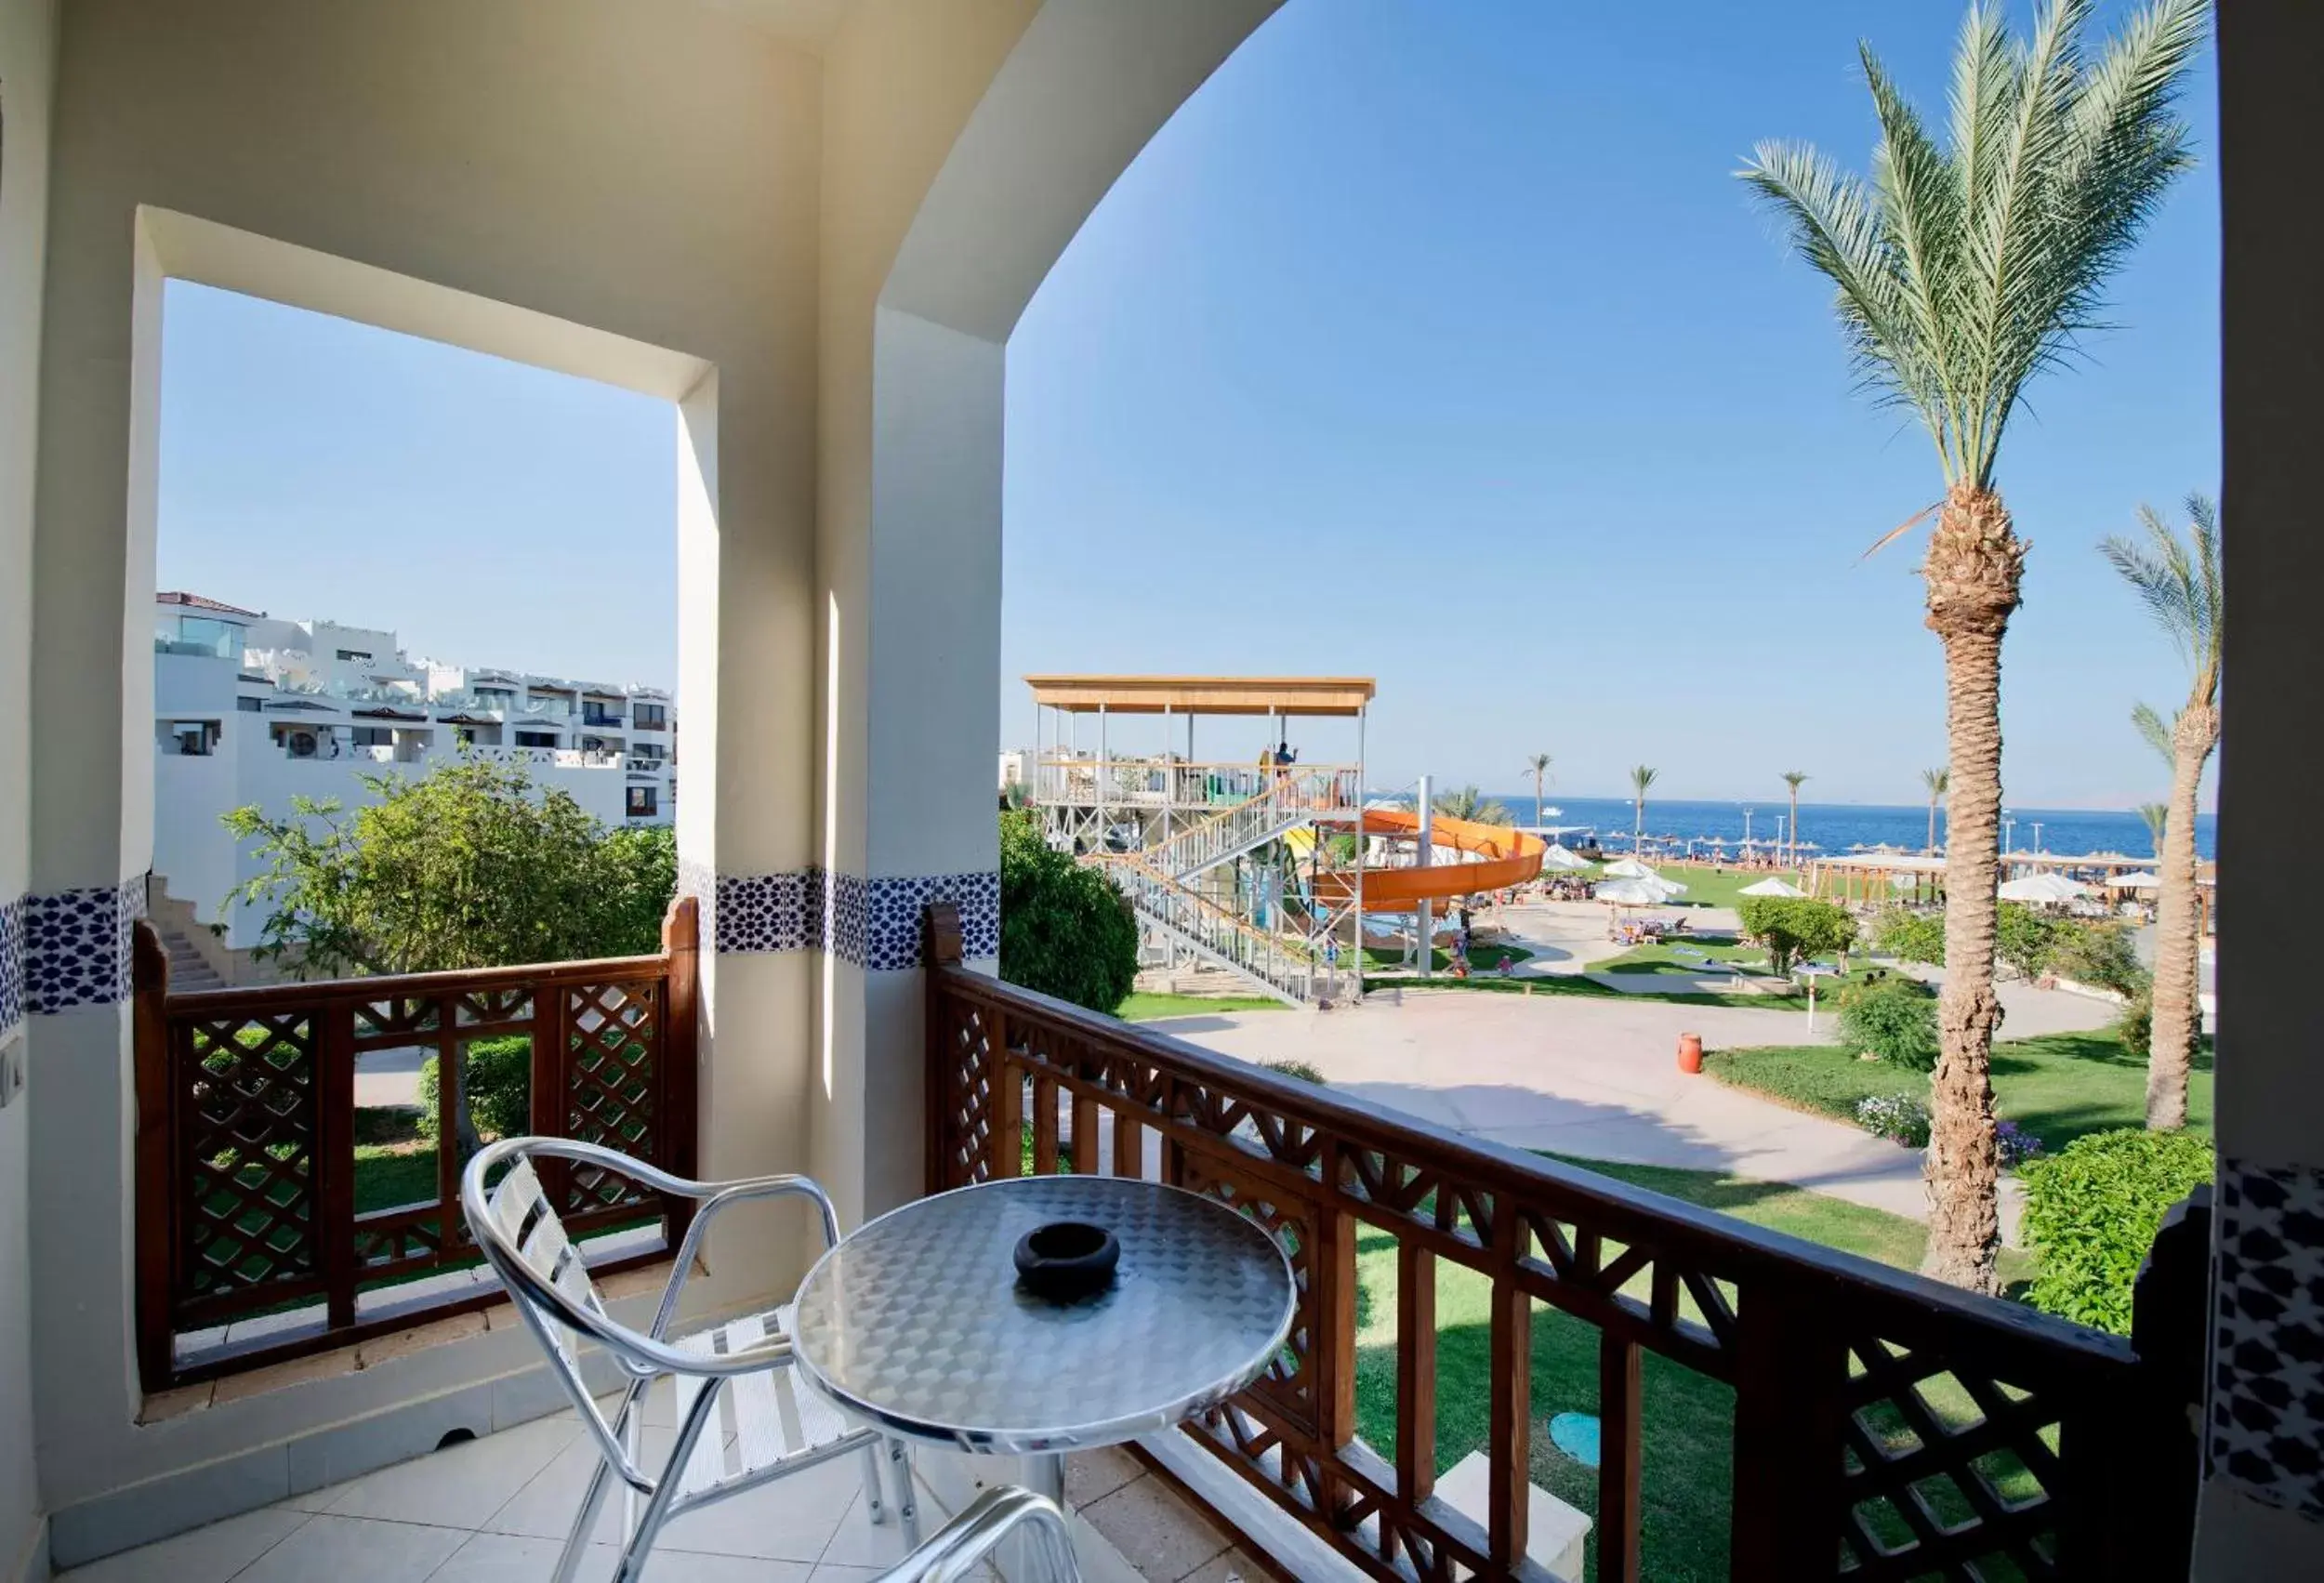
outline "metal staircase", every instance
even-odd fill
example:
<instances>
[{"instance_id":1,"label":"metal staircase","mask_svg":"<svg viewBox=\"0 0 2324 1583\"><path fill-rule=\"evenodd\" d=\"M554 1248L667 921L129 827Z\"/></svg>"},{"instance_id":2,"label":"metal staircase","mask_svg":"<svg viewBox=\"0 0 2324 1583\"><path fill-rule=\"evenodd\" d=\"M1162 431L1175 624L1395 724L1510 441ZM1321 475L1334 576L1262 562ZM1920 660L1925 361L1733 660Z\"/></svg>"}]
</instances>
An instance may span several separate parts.
<instances>
[{"instance_id":1,"label":"metal staircase","mask_svg":"<svg viewBox=\"0 0 2324 1583\"><path fill-rule=\"evenodd\" d=\"M1266 789L1150 847L1140 855L1143 864L1182 882L1255 850L1323 815L1351 812L1360 801L1353 772L1336 768L1293 769L1279 772Z\"/></svg>"},{"instance_id":2,"label":"metal staircase","mask_svg":"<svg viewBox=\"0 0 2324 1583\"><path fill-rule=\"evenodd\" d=\"M1261 930L1155 866L1146 855L1114 855L1102 864L1128 898L1140 920L1163 932L1200 958L1234 972L1261 991L1295 1007L1313 1006L1335 993L1337 975L1302 937L1287 937Z\"/></svg>"}]
</instances>

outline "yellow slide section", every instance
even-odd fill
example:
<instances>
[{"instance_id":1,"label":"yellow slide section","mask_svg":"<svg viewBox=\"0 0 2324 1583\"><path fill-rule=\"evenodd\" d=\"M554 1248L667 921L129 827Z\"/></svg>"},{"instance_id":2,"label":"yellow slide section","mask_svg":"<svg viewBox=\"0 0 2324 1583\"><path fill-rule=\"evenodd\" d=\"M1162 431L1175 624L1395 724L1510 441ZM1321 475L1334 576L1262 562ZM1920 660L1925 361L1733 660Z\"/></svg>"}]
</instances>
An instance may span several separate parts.
<instances>
[{"instance_id":1,"label":"yellow slide section","mask_svg":"<svg viewBox=\"0 0 2324 1583\"><path fill-rule=\"evenodd\" d=\"M1456 897L1524 884L1538 877L1547 846L1539 838L1506 827L1435 815L1431 822L1433 844L1477 855L1479 860L1401 869L1366 869L1363 881L1365 911L1412 912L1423 901L1440 904ZM1375 808L1363 811L1363 828L1367 835L1414 839L1420 830L1418 813ZM1327 905L1345 903L1354 887L1352 874L1326 872L1315 875L1316 901ZM1302 830L1293 833L1314 840L1312 833Z\"/></svg>"}]
</instances>

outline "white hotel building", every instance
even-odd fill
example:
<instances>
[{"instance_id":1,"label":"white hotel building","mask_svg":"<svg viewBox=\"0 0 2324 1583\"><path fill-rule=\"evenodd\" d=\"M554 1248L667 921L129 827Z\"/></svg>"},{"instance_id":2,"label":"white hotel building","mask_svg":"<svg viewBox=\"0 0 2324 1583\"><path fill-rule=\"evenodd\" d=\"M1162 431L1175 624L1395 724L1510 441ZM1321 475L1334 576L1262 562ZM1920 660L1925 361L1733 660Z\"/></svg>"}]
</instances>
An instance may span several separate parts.
<instances>
[{"instance_id":1,"label":"white hotel building","mask_svg":"<svg viewBox=\"0 0 2324 1583\"><path fill-rule=\"evenodd\" d=\"M154 899L164 922L224 926L218 942L237 954L258 943L264 911L226 899L260 866L220 822L228 811L255 803L273 817L289 813L294 796L336 799L347 810L378 799L364 779L395 768L414 776L466 752L523 763L537 783L564 791L609 829L674 821L676 719L667 692L406 658L392 631L276 618L188 593L165 591L154 597Z\"/></svg>"}]
</instances>

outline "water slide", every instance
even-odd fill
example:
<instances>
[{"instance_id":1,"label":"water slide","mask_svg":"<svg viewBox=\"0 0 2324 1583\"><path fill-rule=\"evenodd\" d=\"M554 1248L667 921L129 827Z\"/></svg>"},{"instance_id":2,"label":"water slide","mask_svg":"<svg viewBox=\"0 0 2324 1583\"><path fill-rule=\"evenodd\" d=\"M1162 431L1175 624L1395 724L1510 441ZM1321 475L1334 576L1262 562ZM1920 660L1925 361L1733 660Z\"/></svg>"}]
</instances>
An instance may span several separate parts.
<instances>
[{"instance_id":1,"label":"water slide","mask_svg":"<svg viewBox=\"0 0 2324 1583\"><path fill-rule=\"evenodd\" d=\"M1366 912L1413 912L1425 900L1441 915L1446 902L1464 895L1521 885L1538 877L1547 848L1541 838L1511 828L1437 815L1431 819L1432 845L1474 855L1474 861L1441 862L1422 868L1365 869L1362 879ZM1421 826L1418 812L1378 808L1363 811L1363 830L1368 836L1417 840ZM1329 905L1346 903L1353 888L1353 875L1326 870L1314 876L1317 902ZM1314 834L1295 831L1313 843Z\"/></svg>"}]
</instances>

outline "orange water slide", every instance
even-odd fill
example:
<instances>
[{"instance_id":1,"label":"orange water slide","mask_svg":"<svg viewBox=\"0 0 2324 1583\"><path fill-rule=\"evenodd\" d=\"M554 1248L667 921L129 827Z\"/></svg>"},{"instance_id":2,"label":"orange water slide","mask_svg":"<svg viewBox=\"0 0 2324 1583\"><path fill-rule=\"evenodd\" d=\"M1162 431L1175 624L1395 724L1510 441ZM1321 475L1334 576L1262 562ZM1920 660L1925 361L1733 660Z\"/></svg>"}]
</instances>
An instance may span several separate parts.
<instances>
[{"instance_id":1,"label":"orange water slide","mask_svg":"<svg viewBox=\"0 0 2324 1583\"><path fill-rule=\"evenodd\" d=\"M1478 860L1396 869L1366 868L1362 878L1366 912L1412 912L1423 901L1439 904L1464 895L1521 885L1538 877L1547 848L1540 838L1506 827L1435 815L1431 819L1432 844L1476 855ZM1417 839L1420 823L1417 812L1370 808L1362 814L1364 833L1372 836ZM1326 871L1315 876L1316 901L1327 905L1347 902L1354 885L1352 873Z\"/></svg>"}]
</instances>

